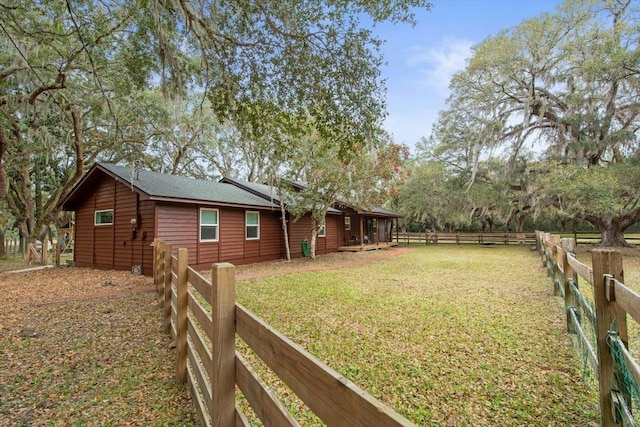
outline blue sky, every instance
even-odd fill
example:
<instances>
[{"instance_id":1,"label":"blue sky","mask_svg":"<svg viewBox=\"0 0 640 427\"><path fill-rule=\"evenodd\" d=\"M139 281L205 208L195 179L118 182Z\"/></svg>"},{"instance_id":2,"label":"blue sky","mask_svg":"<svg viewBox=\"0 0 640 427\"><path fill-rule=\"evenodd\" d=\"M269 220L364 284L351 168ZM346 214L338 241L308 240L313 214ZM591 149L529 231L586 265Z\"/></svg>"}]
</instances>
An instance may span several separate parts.
<instances>
[{"instance_id":1,"label":"blue sky","mask_svg":"<svg viewBox=\"0 0 640 427\"><path fill-rule=\"evenodd\" d=\"M385 123L386 129L393 134L396 142L407 144L411 149L422 136L428 136L439 111L444 108L451 76L457 71L464 69L465 61L470 55L471 47L507 28L517 25L523 21L545 12L554 12L562 0L431 0L434 6L430 12L417 11L417 26L387 24L376 27L374 31L388 42L383 46L383 53L388 64L383 71L383 77L387 79L387 107L389 115Z\"/></svg>"}]
</instances>

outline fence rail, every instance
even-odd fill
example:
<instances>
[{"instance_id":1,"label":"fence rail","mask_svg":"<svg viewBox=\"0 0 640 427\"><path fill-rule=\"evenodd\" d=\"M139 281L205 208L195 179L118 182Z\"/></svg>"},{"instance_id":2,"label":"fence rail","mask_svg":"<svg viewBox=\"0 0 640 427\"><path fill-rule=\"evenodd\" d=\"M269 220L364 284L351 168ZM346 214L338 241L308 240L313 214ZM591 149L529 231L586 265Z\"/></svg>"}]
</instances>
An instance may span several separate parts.
<instances>
[{"instance_id":1,"label":"fence rail","mask_svg":"<svg viewBox=\"0 0 640 427\"><path fill-rule=\"evenodd\" d=\"M265 426L298 426L292 415L236 348L236 336L243 340L264 364L274 373L328 426L413 426L410 422L324 364L235 301L235 267L227 262L212 265L210 281L189 266L187 249L179 249L176 256L172 256L172 246L156 240L154 244L154 280L163 309L165 328L176 341L176 381L188 383L201 424L208 426L248 426L249 422L242 410L235 402L236 384L256 415Z\"/></svg>"},{"instance_id":2,"label":"fence rail","mask_svg":"<svg viewBox=\"0 0 640 427\"><path fill-rule=\"evenodd\" d=\"M391 237L393 241L403 244L436 244L445 243L468 244L534 244L537 242L536 233L524 233L502 232L480 233L462 232L452 233L430 232L406 232L402 233L398 232ZM598 244L600 241L600 234L592 232L571 232L569 233L561 233L562 236L567 237L572 236L576 240L576 244ZM630 233L625 236L628 244L640 244L640 234L636 233Z\"/></svg>"},{"instance_id":3,"label":"fence rail","mask_svg":"<svg viewBox=\"0 0 640 427\"><path fill-rule=\"evenodd\" d=\"M567 332L577 335L579 344L597 377L602 425L606 427L618 425L636 426L632 413L632 406L640 401L640 366L628 351L627 315L640 324L640 295L624 284L622 254L617 250L605 248L595 248L591 254L591 267L579 261L574 254L576 243L575 238L564 238L548 233L536 232L538 247L544 266L553 282L555 294L563 297L567 316ZM593 295L593 307L587 300L583 291L587 291ZM585 333L585 328L592 328L593 340ZM580 279L590 287L583 289L579 284Z\"/></svg>"},{"instance_id":4,"label":"fence rail","mask_svg":"<svg viewBox=\"0 0 640 427\"><path fill-rule=\"evenodd\" d=\"M424 233L413 233L407 232L405 233L396 233L393 237L393 241L403 244L437 244L444 243L467 244L532 244L536 243L536 233L465 233L461 232L453 233L428 232Z\"/></svg>"}]
</instances>

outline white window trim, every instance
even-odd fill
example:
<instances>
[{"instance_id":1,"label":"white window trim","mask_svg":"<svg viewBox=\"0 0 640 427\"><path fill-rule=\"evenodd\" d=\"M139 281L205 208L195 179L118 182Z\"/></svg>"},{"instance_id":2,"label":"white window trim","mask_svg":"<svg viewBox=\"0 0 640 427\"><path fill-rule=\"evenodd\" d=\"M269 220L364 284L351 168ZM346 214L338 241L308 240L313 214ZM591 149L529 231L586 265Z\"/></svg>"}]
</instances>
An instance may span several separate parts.
<instances>
[{"instance_id":1,"label":"white window trim","mask_svg":"<svg viewBox=\"0 0 640 427\"><path fill-rule=\"evenodd\" d=\"M219 209L209 208L200 208L199 211L199 242L218 242L220 235L220 214ZM202 239L202 211L216 211L217 223L215 224L206 224L203 226L216 226L216 239Z\"/></svg>"},{"instance_id":2,"label":"white window trim","mask_svg":"<svg viewBox=\"0 0 640 427\"><path fill-rule=\"evenodd\" d=\"M344 219L345 230L351 230L351 217L346 216Z\"/></svg>"},{"instance_id":3,"label":"white window trim","mask_svg":"<svg viewBox=\"0 0 640 427\"><path fill-rule=\"evenodd\" d=\"M94 226L98 226L113 225L114 218L113 209L105 209L101 210L96 210L94 213ZM112 222L108 223L99 223L97 222L98 214L104 212L111 212L112 216Z\"/></svg>"},{"instance_id":4,"label":"white window trim","mask_svg":"<svg viewBox=\"0 0 640 427\"><path fill-rule=\"evenodd\" d=\"M245 214L245 239L248 240L259 240L260 238L260 212L258 211L246 211ZM249 213L253 214L257 214L258 216L258 223L257 225L251 224L251 225L247 223L247 218ZM249 226L253 227L257 227L257 237L247 237L247 233L248 229Z\"/></svg>"},{"instance_id":5,"label":"white window trim","mask_svg":"<svg viewBox=\"0 0 640 427\"><path fill-rule=\"evenodd\" d=\"M318 233L318 237L326 237L326 220L324 217L322 221L322 226L319 231Z\"/></svg>"}]
</instances>

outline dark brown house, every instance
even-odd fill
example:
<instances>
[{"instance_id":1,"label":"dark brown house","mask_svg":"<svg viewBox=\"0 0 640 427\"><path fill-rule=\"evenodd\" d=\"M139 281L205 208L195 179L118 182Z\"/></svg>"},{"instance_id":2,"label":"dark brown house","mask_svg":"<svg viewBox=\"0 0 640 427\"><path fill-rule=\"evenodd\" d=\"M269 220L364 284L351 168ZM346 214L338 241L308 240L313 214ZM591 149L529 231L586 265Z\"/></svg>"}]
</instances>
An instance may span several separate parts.
<instances>
[{"instance_id":1,"label":"dark brown house","mask_svg":"<svg viewBox=\"0 0 640 427\"><path fill-rule=\"evenodd\" d=\"M64 199L59 204L60 210L75 211L75 240L74 257L75 265L101 268L130 270L135 268L147 275L152 274L153 239L159 238L173 245L174 249L183 247L189 249L189 264L199 269L209 269L212 263L222 261L240 264L285 258L285 251L279 202L255 191L249 191L237 181L213 182L141 170L135 171L127 167L96 163ZM324 234L317 240L317 254L335 252L345 243L345 224L342 212L332 208L326 217ZM289 240L293 258L302 256L302 241L310 238L310 219L306 216L295 222L289 222Z\"/></svg>"},{"instance_id":2,"label":"dark brown house","mask_svg":"<svg viewBox=\"0 0 640 427\"><path fill-rule=\"evenodd\" d=\"M382 207L364 208L357 208L340 202L327 211L326 222L326 235L318 239L317 248L318 253L325 253L335 251L348 246L355 246L368 245L391 242L394 221L403 216L394 211ZM254 194L279 205L276 189L271 186L228 178L223 178L221 182L229 183L240 187ZM303 217L297 221L289 221L289 229L295 243L310 238L310 217ZM288 182L295 189L304 190L304 183L298 182ZM301 247L295 245L291 249L293 255L301 255Z\"/></svg>"},{"instance_id":3,"label":"dark brown house","mask_svg":"<svg viewBox=\"0 0 640 427\"><path fill-rule=\"evenodd\" d=\"M345 230L344 223L343 212L334 208L329 208L325 217L325 226L323 231L319 235L316 242L316 254L323 254L333 252L337 252L344 244L344 236ZM286 214L291 255L293 258L302 257L302 242L305 240L310 241L311 237L311 220L310 216L306 215L294 221L290 214ZM276 189L272 186L224 177L220 182L231 184L277 205L280 206L280 202L277 197Z\"/></svg>"}]
</instances>

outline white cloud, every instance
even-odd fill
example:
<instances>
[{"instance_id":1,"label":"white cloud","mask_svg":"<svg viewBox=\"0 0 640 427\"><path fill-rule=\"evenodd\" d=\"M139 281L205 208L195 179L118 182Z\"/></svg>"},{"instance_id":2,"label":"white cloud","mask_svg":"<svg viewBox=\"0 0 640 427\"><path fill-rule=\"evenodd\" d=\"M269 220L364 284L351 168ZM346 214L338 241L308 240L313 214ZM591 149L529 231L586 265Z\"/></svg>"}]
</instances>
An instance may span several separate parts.
<instances>
[{"instance_id":1,"label":"white cloud","mask_svg":"<svg viewBox=\"0 0 640 427\"><path fill-rule=\"evenodd\" d=\"M447 97L449 93L449 84L452 77L455 73L465 68L465 62L471 55L471 50L473 43L467 40L446 38L439 45L432 47L413 47L408 50L410 55L406 61L407 66L411 68L418 68L423 77L420 82L430 88L443 97Z\"/></svg>"}]
</instances>

